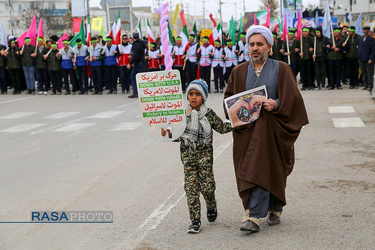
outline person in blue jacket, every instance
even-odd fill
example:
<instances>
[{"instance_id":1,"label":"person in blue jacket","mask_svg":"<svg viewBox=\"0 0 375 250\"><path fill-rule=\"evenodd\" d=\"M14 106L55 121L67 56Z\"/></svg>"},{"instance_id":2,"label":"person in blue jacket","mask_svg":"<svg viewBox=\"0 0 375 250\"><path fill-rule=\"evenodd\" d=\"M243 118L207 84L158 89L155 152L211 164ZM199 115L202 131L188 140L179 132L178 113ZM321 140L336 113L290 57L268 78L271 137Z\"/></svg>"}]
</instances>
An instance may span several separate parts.
<instances>
[{"instance_id":1,"label":"person in blue jacket","mask_svg":"<svg viewBox=\"0 0 375 250\"><path fill-rule=\"evenodd\" d=\"M117 66L116 68L117 60L117 55L119 55L119 51L117 45L112 44L113 40L112 36L107 36L106 39L106 44L103 49L102 54L106 53L105 54L106 56L104 60L104 63L106 75L106 81L107 85L106 85L109 90L110 91L106 94L117 94Z\"/></svg>"},{"instance_id":2,"label":"person in blue jacket","mask_svg":"<svg viewBox=\"0 0 375 250\"><path fill-rule=\"evenodd\" d=\"M83 44L82 40L78 38L76 41L76 45L73 47L73 51L74 55L73 64L75 64L77 73L79 86L80 90L79 95L88 94L88 83L87 66L87 62L86 57L88 48L87 46Z\"/></svg>"}]
</instances>

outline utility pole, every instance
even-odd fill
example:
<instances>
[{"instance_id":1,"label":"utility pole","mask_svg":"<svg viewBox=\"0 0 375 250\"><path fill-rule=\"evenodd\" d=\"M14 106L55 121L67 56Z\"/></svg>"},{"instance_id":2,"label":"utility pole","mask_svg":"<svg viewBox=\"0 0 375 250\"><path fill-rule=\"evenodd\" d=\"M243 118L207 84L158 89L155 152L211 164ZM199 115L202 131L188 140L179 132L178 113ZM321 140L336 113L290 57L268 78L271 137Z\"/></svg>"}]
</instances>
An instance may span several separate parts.
<instances>
[{"instance_id":1,"label":"utility pole","mask_svg":"<svg viewBox=\"0 0 375 250\"><path fill-rule=\"evenodd\" d=\"M245 15L245 0L243 0L243 18Z\"/></svg>"},{"instance_id":2,"label":"utility pole","mask_svg":"<svg viewBox=\"0 0 375 250\"><path fill-rule=\"evenodd\" d=\"M10 15L11 21L10 19L11 25L12 36L13 35L14 35L13 29L14 29L13 17L12 12L12 5L10 0L9 1L9 7Z\"/></svg>"},{"instance_id":3,"label":"utility pole","mask_svg":"<svg viewBox=\"0 0 375 250\"><path fill-rule=\"evenodd\" d=\"M220 0L219 1L219 5L220 19L220 23L222 23L222 6L223 2Z\"/></svg>"},{"instance_id":4,"label":"utility pole","mask_svg":"<svg viewBox=\"0 0 375 250\"><path fill-rule=\"evenodd\" d=\"M203 20L204 26L203 26L205 30L206 26L205 13L205 0L202 1L203 5Z\"/></svg>"}]
</instances>

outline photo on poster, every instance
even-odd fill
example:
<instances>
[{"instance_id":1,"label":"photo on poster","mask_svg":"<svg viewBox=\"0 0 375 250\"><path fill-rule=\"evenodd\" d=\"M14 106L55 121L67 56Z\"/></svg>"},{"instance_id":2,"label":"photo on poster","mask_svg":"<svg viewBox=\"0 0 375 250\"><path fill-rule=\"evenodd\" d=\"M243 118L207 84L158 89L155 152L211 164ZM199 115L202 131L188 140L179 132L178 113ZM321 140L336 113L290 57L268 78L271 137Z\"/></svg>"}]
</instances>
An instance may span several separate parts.
<instances>
[{"instance_id":1,"label":"photo on poster","mask_svg":"<svg viewBox=\"0 0 375 250\"><path fill-rule=\"evenodd\" d=\"M262 104L254 102L259 98L254 97L265 97L267 100L268 94L267 96L267 91L265 86L262 86L246 91L245 91L224 99L225 106L231 122L232 127L238 127L247 124L249 124L255 121L259 118L262 106Z\"/></svg>"}]
</instances>

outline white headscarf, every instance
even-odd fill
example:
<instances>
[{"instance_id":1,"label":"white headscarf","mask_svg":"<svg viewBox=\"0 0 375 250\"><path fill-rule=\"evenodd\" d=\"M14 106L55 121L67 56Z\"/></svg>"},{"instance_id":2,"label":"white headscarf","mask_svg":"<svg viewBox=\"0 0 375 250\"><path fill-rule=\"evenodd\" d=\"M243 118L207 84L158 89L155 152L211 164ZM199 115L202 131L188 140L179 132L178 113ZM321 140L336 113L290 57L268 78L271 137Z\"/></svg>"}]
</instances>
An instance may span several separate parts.
<instances>
[{"instance_id":1,"label":"white headscarf","mask_svg":"<svg viewBox=\"0 0 375 250\"><path fill-rule=\"evenodd\" d=\"M252 25L247 32L246 36L246 40L247 44L249 42L249 38L254 34L261 34L266 40L268 44L271 44L271 47L274 43L274 41L272 33L270 29L264 26L260 25Z\"/></svg>"}]
</instances>

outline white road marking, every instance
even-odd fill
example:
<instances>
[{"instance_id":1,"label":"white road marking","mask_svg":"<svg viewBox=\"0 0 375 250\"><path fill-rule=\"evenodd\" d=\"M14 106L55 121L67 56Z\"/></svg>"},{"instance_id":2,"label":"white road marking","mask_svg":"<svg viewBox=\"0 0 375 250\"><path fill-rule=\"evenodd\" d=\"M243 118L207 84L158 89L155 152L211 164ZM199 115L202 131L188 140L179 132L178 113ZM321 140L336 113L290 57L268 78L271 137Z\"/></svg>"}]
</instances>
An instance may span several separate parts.
<instances>
[{"instance_id":1,"label":"white road marking","mask_svg":"<svg viewBox=\"0 0 375 250\"><path fill-rule=\"evenodd\" d=\"M6 101L0 102L0 104L4 104L13 102L20 101L28 99L35 98L35 96L31 96L33 97L20 98Z\"/></svg>"},{"instance_id":2,"label":"white road marking","mask_svg":"<svg viewBox=\"0 0 375 250\"><path fill-rule=\"evenodd\" d=\"M185 195L185 193L183 189L184 183L182 183L159 207L155 209L145 221L140 225L138 229L130 238L131 242L120 242L118 248L123 248L125 245L131 249L136 248L139 243L146 237L149 232L157 227L167 215L178 203ZM232 140L228 141L228 142L221 144L218 148L214 150L214 161L232 144Z\"/></svg>"},{"instance_id":3,"label":"white road marking","mask_svg":"<svg viewBox=\"0 0 375 250\"><path fill-rule=\"evenodd\" d=\"M357 117L353 117L351 118L332 118L333 124L335 128L339 128L354 127L365 127L365 125L361 119L362 118Z\"/></svg>"},{"instance_id":4,"label":"white road marking","mask_svg":"<svg viewBox=\"0 0 375 250\"><path fill-rule=\"evenodd\" d=\"M82 130L91 126L96 125L96 123L73 123L59 128L59 129L54 130L54 132L74 132Z\"/></svg>"},{"instance_id":5,"label":"white road marking","mask_svg":"<svg viewBox=\"0 0 375 250\"><path fill-rule=\"evenodd\" d=\"M353 106L329 106L328 109L329 109L329 113L333 114L340 113L355 113L355 108L354 110Z\"/></svg>"},{"instance_id":6,"label":"white road marking","mask_svg":"<svg viewBox=\"0 0 375 250\"><path fill-rule=\"evenodd\" d=\"M0 117L2 119L16 119L32 115L38 113L36 112L18 112L4 116Z\"/></svg>"},{"instance_id":7,"label":"white road marking","mask_svg":"<svg viewBox=\"0 0 375 250\"><path fill-rule=\"evenodd\" d=\"M62 119L67 118L74 115L81 113L79 112L62 112L54 114L44 117L44 119Z\"/></svg>"},{"instance_id":8,"label":"white road marking","mask_svg":"<svg viewBox=\"0 0 375 250\"><path fill-rule=\"evenodd\" d=\"M122 131L127 130L129 131L134 130L143 125L142 124L141 122L124 122L122 123L121 123L115 126L114 128L108 130L111 131Z\"/></svg>"},{"instance_id":9,"label":"white road marking","mask_svg":"<svg viewBox=\"0 0 375 250\"><path fill-rule=\"evenodd\" d=\"M1 132L16 133L23 132L34 129L41 126L46 125L44 124L18 124L18 125L11 127L7 129L2 130Z\"/></svg>"},{"instance_id":10,"label":"white road marking","mask_svg":"<svg viewBox=\"0 0 375 250\"><path fill-rule=\"evenodd\" d=\"M108 111L106 112L102 112L92 116L91 116L87 118L96 119L106 119L115 117L125 112L123 111Z\"/></svg>"}]
</instances>

